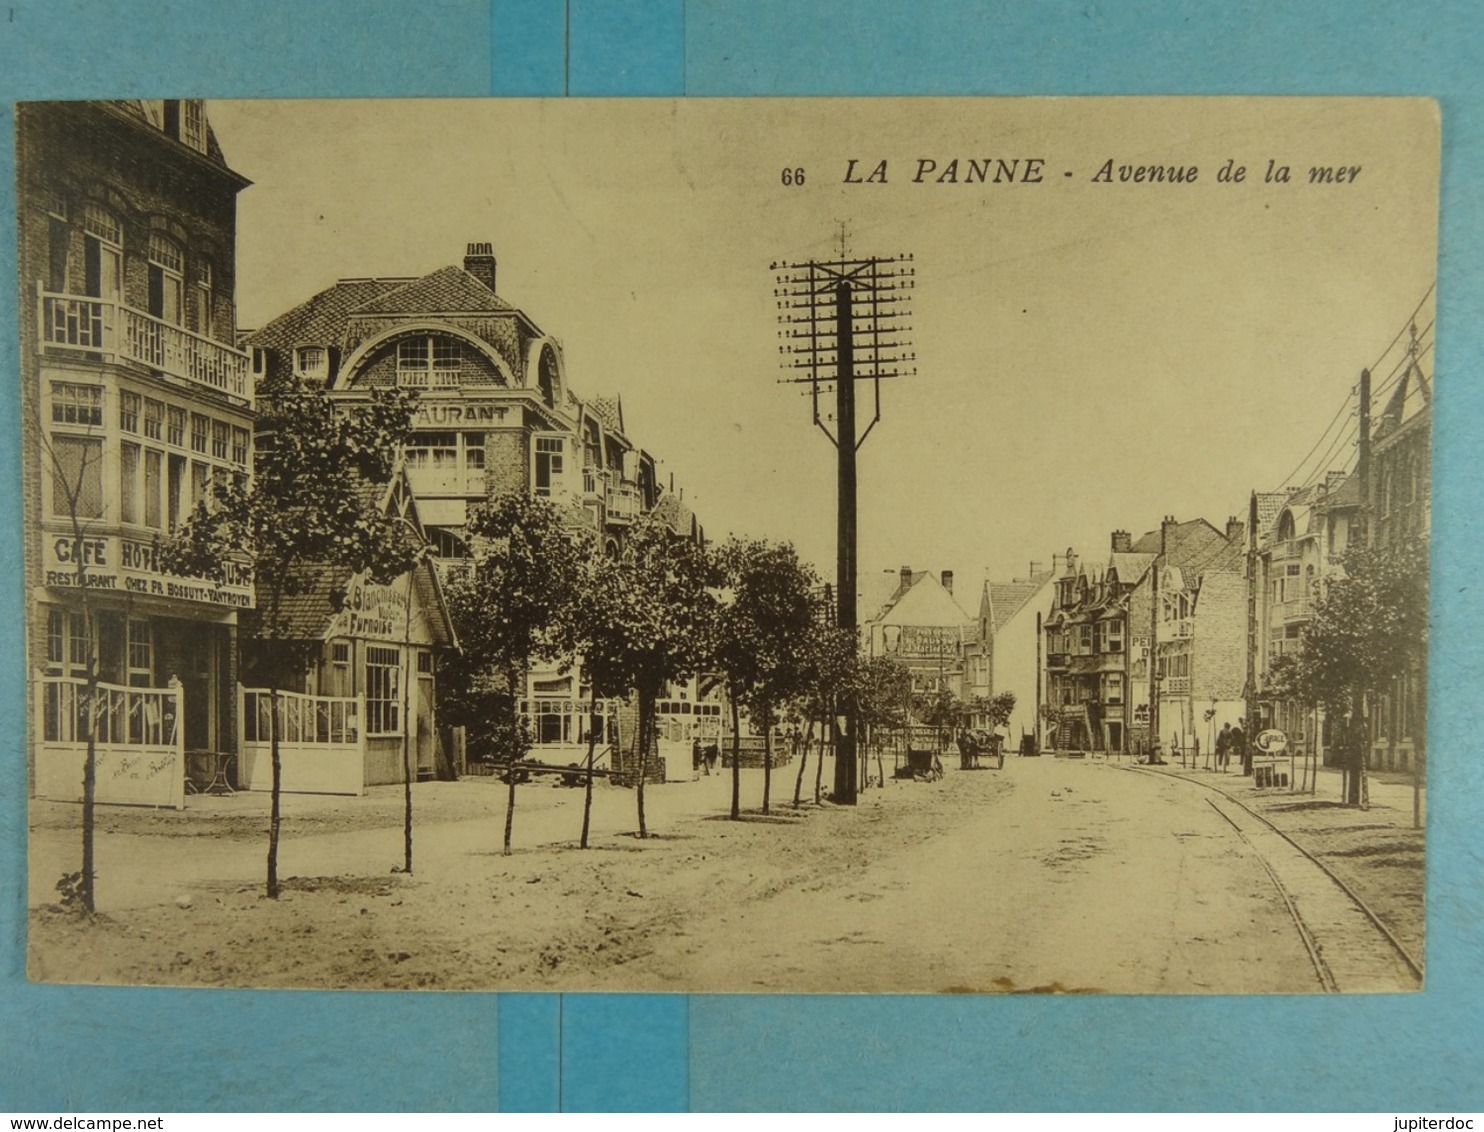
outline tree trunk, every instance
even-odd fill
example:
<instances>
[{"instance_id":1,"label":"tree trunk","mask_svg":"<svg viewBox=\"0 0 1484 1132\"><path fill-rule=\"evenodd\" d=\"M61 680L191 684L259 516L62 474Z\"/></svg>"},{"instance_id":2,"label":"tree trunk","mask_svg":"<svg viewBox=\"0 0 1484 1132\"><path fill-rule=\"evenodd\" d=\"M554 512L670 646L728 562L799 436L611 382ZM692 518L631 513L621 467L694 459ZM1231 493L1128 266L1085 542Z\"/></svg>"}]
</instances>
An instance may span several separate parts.
<instances>
[{"instance_id":1,"label":"tree trunk","mask_svg":"<svg viewBox=\"0 0 1484 1132\"><path fill-rule=\"evenodd\" d=\"M772 750L771 746L772 726L772 714L771 705L765 705L763 713L764 721L764 785L762 807L762 813L766 815L770 812L771 765Z\"/></svg>"},{"instance_id":2,"label":"tree trunk","mask_svg":"<svg viewBox=\"0 0 1484 1132\"><path fill-rule=\"evenodd\" d=\"M652 724L650 716L653 710L654 696L642 682L638 690L639 721L637 731L638 746L636 792L636 798L639 839L648 838L645 809L645 784L647 755L649 750Z\"/></svg>"},{"instance_id":3,"label":"tree trunk","mask_svg":"<svg viewBox=\"0 0 1484 1132\"><path fill-rule=\"evenodd\" d=\"M808 754L813 741L814 722L811 718L808 722L803 742L801 746L801 756L797 772L793 802L794 808L799 808L801 804L801 794Z\"/></svg>"},{"instance_id":4,"label":"tree trunk","mask_svg":"<svg viewBox=\"0 0 1484 1132\"><path fill-rule=\"evenodd\" d=\"M1361 778L1365 755L1365 742L1367 729L1365 725L1363 703L1361 696L1357 694L1354 699L1347 731L1349 772L1346 782L1346 804L1360 807L1362 794Z\"/></svg>"},{"instance_id":5,"label":"tree trunk","mask_svg":"<svg viewBox=\"0 0 1484 1132\"><path fill-rule=\"evenodd\" d=\"M596 685L591 689L588 749L586 763L587 772L584 791L583 817L580 844L580 848L587 849L589 843L590 819L593 791L593 774L596 742L597 698Z\"/></svg>"},{"instance_id":6,"label":"tree trunk","mask_svg":"<svg viewBox=\"0 0 1484 1132\"><path fill-rule=\"evenodd\" d=\"M507 774L508 781L507 806L504 829L503 854L509 856L512 852L513 819L516 805L516 789L519 770L517 765L524 753L520 739L520 725L519 696L517 690L517 680L525 668L521 665L510 669L506 677L511 701L512 728L510 733L512 745Z\"/></svg>"},{"instance_id":7,"label":"tree trunk","mask_svg":"<svg viewBox=\"0 0 1484 1132\"><path fill-rule=\"evenodd\" d=\"M738 703L734 688L729 687L729 697L731 708L733 737L732 752L732 794L730 816L731 820L739 820L740 816L740 716Z\"/></svg>"},{"instance_id":8,"label":"tree trunk","mask_svg":"<svg viewBox=\"0 0 1484 1132\"><path fill-rule=\"evenodd\" d=\"M826 732L830 724L827 716L822 716L820 722L819 751L816 766L816 776L814 786L814 802L816 806L822 805L822 790L823 760L827 744Z\"/></svg>"},{"instance_id":9,"label":"tree trunk","mask_svg":"<svg viewBox=\"0 0 1484 1132\"><path fill-rule=\"evenodd\" d=\"M270 681L270 749L271 775L269 843L267 858L266 896L271 899L278 899L280 892L278 873L278 852L281 823L281 786L282 780L281 741L279 719L279 697L278 680L276 676Z\"/></svg>"},{"instance_id":10,"label":"tree trunk","mask_svg":"<svg viewBox=\"0 0 1484 1132\"><path fill-rule=\"evenodd\" d=\"M84 771L81 897L84 909L90 914L96 911L95 888L95 828L97 761L97 741L96 737L98 680L96 656L90 658L86 703L87 736ZM181 705L177 705L177 726L184 726L179 712ZM90 646L90 651L96 651L96 642ZM89 632L94 633L89 617Z\"/></svg>"}]
</instances>

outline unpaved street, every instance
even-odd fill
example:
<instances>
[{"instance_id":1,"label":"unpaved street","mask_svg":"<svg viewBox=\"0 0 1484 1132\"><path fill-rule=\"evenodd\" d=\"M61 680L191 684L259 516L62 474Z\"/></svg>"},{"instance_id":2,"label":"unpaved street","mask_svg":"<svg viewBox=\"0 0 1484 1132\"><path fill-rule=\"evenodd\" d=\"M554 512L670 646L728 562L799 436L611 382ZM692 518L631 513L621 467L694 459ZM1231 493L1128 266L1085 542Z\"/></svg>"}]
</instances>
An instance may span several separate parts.
<instances>
[{"instance_id":1,"label":"unpaved street","mask_svg":"<svg viewBox=\"0 0 1484 1132\"><path fill-rule=\"evenodd\" d=\"M1101 761L1010 758L1003 771L950 772L940 783L895 783L866 793L858 809L791 807L792 768L775 776L775 814L725 821L726 777L651 788L649 809L658 838L632 837L632 794L611 787L598 790L593 850L574 849L582 792L542 786L522 787L514 856L499 854L505 789L489 781L418 786L417 869L410 877L390 870L401 859L400 790L354 799L288 799L280 901L261 898L263 798L214 799L182 814L109 810L99 846L102 918L92 924L51 908L51 885L74 854L76 809L52 805L33 811L31 959L32 977L73 981L234 985L687 991L1308 993L1323 989L1300 933L1257 849L1189 783ZM744 801L757 805L761 774L744 772Z\"/></svg>"}]
</instances>

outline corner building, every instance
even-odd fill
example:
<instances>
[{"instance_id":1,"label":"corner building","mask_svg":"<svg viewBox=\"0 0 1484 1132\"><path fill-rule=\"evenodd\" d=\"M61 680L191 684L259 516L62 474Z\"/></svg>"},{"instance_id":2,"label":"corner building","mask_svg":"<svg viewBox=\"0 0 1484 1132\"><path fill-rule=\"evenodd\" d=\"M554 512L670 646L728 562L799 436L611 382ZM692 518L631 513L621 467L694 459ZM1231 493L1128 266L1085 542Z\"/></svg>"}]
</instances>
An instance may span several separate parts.
<instances>
[{"instance_id":1,"label":"corner building","mask_svg":"<svg viewBox=\"0 0 1484 1132\"><path fill-rule=\"evenodd\" d=\"M179 526L215 480L251 474L252 400L247 354L234 347L236 196L249 182L228 168L199 100L21 103L17 109L18 243L28 668L32 675L31 788L42 797L80 797L84 725L77 703L93 655L106 696L97 722L100 800L179 804L190 753L215 759L236 749L235 638L238 611L253 603L247 574L223 584L165 576L157 566L156 545Z\"/></svg>"}]
</instances>

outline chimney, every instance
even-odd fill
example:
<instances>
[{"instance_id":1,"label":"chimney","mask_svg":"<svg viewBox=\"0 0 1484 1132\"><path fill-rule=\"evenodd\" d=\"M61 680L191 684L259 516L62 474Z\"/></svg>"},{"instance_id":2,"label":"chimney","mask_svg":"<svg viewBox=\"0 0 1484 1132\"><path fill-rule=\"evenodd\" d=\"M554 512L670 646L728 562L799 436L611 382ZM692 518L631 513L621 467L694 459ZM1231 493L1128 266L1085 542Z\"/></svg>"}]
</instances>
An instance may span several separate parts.
<instances>
[{"instance_id":1,"label":"chimney","mask_svg":"<svg viewBox=\"0 0 1484 1132\"><path fill-rule=\"evenodd\" d=\"M1229 517L1226 523L1226 538L1230 543L1242 537L1243 533L1243 522L1236 516L1234 515Z\"/></svg>"},{"instance_id":2,"label":"chimney","mask_svg":"<svg viewBox=\"0 0 1484 1132\"><path fill-rule=\"evenodd\" d=\"M487 242L468 243L463 263L464 270L484 284L493 293L496 289L496 260L491 243Z\"/></svg>"},{"instance_id":3,"label":"chimney","mask_svg":"<svg viewBox=\"0 0 1484 1132\"><path fill-rule=\"evenodd\" d=\"M913 571L909 565L904 565L900 568L899 575L901 588L904 590L911 586Z\"/></svg>"},{"instance_id":4,"label":"chimney","mask_svg":"<svg viewBox=\"0 0 1484 1132\"><path fill-rule=\"evenodd\" d=\"M1038 574L1042 572L1042 563L1033 559L1029 565L1029 579L1035 578Z\"/></svg>"},{"instance_id":5,"label":"chimney","mask_svg":"<svg viewBox=\"0 0 1484 1132\"><path fill-rule=\"evenodd\" d=\"M1111 533L1111 550L1115 553L1130 553L1132 544L1131 535L1127 530L1116 530Z\"/></svg>"},{"instance_id":6,"label":"chimney","mask_svg":"<svg viewBox=\"0 0 1484 1132\"><path fill-rule=\"evenodd\" d=\"M1325 487L1327 491L1333 491L1343 483L1347 477L1347 473L1343 471L1333 470L1327 473L1325 481Z\"/></svg>"},{"instance_id":7,"label":"chimney","mask_svg":"<svg viewBox=\"0 0 1484 1132\"><path fill-rule=\"evenodd\" d=\"M951 595L953 591L954 572L950 570L945 570L941 572L940 577L942 587Z\"/></svg>"},{"instance_id":8,"label":"chimney","mask_svg":"<svg viewBox=\"0 0 1484 1132\"><path fill-rule=\"evenodd\" d=\"M1075 575L1076 571L1078 559L1072 547L1068 547L1065 555L1065 559L1067 566L1067 573Z\"/></svg>"},{"instance_id":9,"label":"chimney","mask_svg":"<svg viewBox=\"0 0 1484 1132\"><path fill-rule=\"evenodd\" d=\"M1161 556L1167 554L1168 550L1168 544L1170 533L1177 523L1173 515L1165 515L1162 521L1160 533L1160 552Z\"/></svg>"}]
</instances>

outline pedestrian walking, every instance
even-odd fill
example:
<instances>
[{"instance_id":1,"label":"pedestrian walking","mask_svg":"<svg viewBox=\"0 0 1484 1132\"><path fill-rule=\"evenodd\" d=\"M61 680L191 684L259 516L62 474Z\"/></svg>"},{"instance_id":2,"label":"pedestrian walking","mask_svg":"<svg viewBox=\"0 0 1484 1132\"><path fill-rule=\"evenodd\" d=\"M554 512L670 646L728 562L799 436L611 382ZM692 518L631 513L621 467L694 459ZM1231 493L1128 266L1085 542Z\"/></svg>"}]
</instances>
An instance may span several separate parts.
<instances>
[{"instance_id":1,"label":"pedestrian walking","mask_svg":"<svg viewBox=\"0 0 1484 1132\"><path fill-rule=\"evenodd\" d=\"M703 749L699 737L693 739L692 747L693 765L693 779L699 779L702 771L705 766L705 759ZM709 769L705 772L709 775Z\"/></svg>"},{"instance_id":2,"label":"pedestrian walking","mask_svg":"<svg viewBox=\"0 0 1484 1132\"><path fill-rule=\"evenodd\" d=\"M1216 739L1215 746L1216 758L1218 769L1225 773L1229 760L1232 734L1232 726L1228 721L1223 726Z\"/></svg>"}]
</instances>

